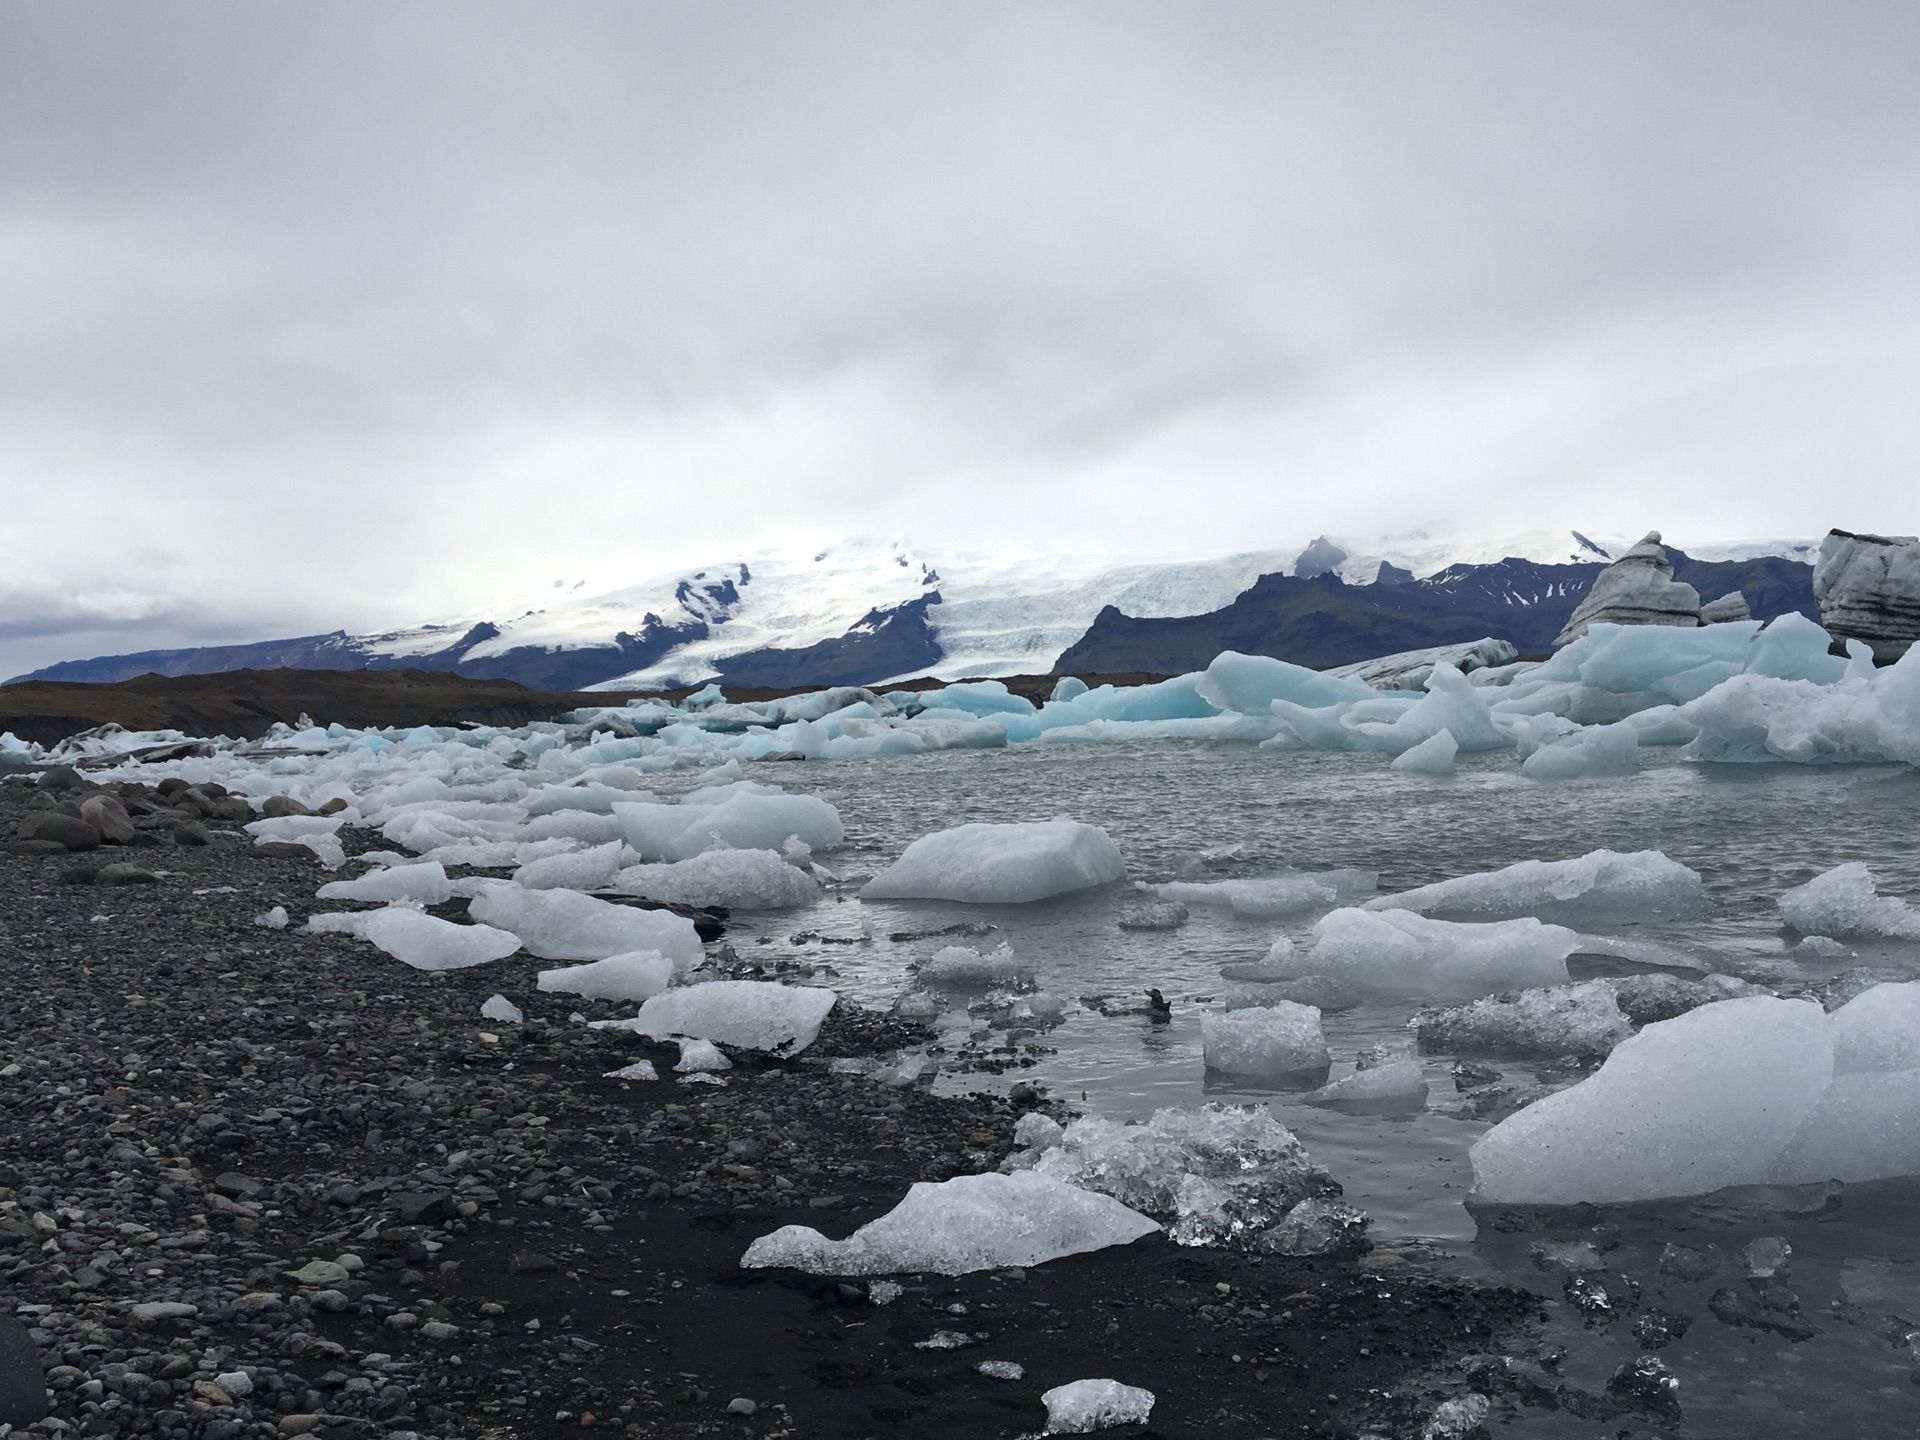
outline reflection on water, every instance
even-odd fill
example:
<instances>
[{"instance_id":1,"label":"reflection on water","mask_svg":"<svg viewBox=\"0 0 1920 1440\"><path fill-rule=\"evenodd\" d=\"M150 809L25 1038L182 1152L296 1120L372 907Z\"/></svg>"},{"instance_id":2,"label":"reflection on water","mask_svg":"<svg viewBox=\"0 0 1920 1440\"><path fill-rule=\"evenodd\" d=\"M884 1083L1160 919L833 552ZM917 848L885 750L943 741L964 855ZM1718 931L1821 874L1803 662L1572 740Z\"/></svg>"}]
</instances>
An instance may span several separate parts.
<instances>
[{"instance_id":1,"label":"reflection on water","mask_svg":"<svg viewBox=\"0 0 1920 1440\"><path fill-rule=\"evenodd\" d=\"M832 798L847 822L849 845L821 859L849 883L808 912L742 917L729 937L743 959L831 966L835 988L869 1006L888 1007L911 983L911 966L955 938L890 941L889 935L984 920L994 932L959 942L985 949L1007 941L1046 991L1073 1001L1057 1026L1020 1019L1017 1007L953 1006L939 1016L943 1090L1036 1082L1086 1108L1131 1117L1211 1099L1265 1101L1370 1214L1383 1243L1558 1295L1565 1279L1532 1260L1536 1242L1578 1239L1600 1223L1620 1227L1596 1283L1612 1287L1611 1319L1551 1304L1548 1329L1569 1354L1557 1370L1499 1382L1517 1395L1529 1384L1603 1396L1614 1367L1651 1347L1633 1329L1649 1307L1688 1315L1687 1333L1657 1352L1682 1380L1685 1434L1707 1436L1912 1434L1920 1404L1907 1332L1920 1329L1920 1288L1913 1186L1850 1187L1837 1210L1809 1217L1733 1216L1686 1205L1589 1212L1542 1230L1539 1217L1472 1215L1467 1150L1487 1125L1442 1113L1455 1097L1450 1055L1421 1056L1435 1108L1401 1119L1338 1113L1204 1073L1199 1016L1224 986L1220 967L1260 960L1277 929L1303 940L1315 916L1258 922L1199 907L1178 930L1122 930L1119 915L1139 898L1126 884L1017 907L859 901L857 884L921 834L967 821L1072 818L1104 826L1142 882L1354 867L1377 871L1387 891L1530 859L1565 859L1598 848L1659 850L1702 873L1713 907L1705 918L1635 927L1629 933L1676 947L1704 966L1790 992L1864 964L1888 979L1920 975L1920 947L1859 945L1833 958L1796 955L1774 909L1779 893L1844 860L1870 862L1883 892L1920 898L1920 774L1908 768L1702 767L1650 750L1638 775L1545 787L1520 778L1509 757L1463 757L1458 775L1440 780L1392 773L1383 757L1329 752L1278 753L1205 742L1048 746L784 767L773 778ZM1785 1235L1794 1249L1785 1289L1817 1333L1807 1340L1717 1319L1710 1301L1722 1289L1741 1297L1756 1286L1728 1256L1763 1235ZM1407 1041L1411 1002L1365 1004L1323 1019L1338 1079L1367 1045ZM1589 1414L1530 1407L1494 1427L1511 1434L1616 1434L1623 1421ZM1660 1274L1659 1253L1670 1242L1719 1256L1708 1281ZM1144 1011L1147 987L1163 990L1174 1012L1161 1024ZM804 931L855 943L794 942ZM1524 1082L1535 1066L1501 1064ZM965 1058L1007 1069L963 1068Z\"/></svg>"}]
</instances>

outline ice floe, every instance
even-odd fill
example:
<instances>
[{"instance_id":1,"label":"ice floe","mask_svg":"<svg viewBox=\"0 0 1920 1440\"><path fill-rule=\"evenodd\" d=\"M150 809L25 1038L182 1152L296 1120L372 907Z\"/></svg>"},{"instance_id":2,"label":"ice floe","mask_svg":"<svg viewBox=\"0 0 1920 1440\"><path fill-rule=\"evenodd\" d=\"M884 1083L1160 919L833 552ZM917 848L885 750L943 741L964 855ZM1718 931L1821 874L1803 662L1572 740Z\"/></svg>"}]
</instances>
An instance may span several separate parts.
<instances>
[{"instance_id":1,"label":"ice floe","mask_svg":"<svg viewBox=\"0 0 1920 1440\"><path fill-rule=\"evenodd\" d=\"M932 833L912 842L897 861L874 877L861 892L865 899L935 899L994 904L1026 903L1125 879L1126 865L1106 831L1062 817L1051 821L1007 824L972 823Z\"/></svg>"}]
</instances>

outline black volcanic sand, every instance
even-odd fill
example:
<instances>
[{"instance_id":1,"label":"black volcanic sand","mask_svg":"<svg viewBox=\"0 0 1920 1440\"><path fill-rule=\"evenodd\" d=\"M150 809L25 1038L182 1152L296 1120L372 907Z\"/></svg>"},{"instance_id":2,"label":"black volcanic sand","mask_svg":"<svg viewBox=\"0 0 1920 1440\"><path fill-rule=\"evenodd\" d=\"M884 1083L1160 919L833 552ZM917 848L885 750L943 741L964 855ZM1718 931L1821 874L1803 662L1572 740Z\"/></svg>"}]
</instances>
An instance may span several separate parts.
<instances>
[{"instance_id":1,"label":"black volcanic sand","mask_svg":"<svg viewBox=\"0 0 1920 1440\"><path fill-rule=\"evenodd\" d=\"M1527 1353L1541 1302L1522 1291L1477 1287L1395 1254L1306 1262L1177 1247L1158 1237L1020 1272L898 1277L906 1292L883 1308L862 1282L738 1269L750 1240L791 1221L843 1234L892 1207L911 1182L992 1168L1009 1149L1017 1108L1000 1097L943 1098L826 1073L826 1058L888 1051L917 1037L899 1022L843 1005L799 1061L738 1060L725 1088L673 1083L674 1049L573 1021L632 1010L535 993L525 957L453 973L418 973L352 937L299 931L327 874L315 861L259 856L237 831L199 849L152 848L60 858L0 856L0 1316L20 1314L46 1363L55 1409L42 1432L196 1437L531 1436L610 1428L634 1436L1014 1436L1043 1428L1042 1390L1076 1378L1113 1377L1157 1394L1149 1435L1418 1435L1437 1402L1465 1392L1475 1353ZM76 881L119 856L160 872L157 884L109 889ZM17 779L0 782L0 829L12 833L34 792ZM480 1003L501 989L528 1010L522 1026L480 1021ZM666 1079L625 1085L602 1074L644 1056ZM343 1256L346 1268L303 1287L288 1271ZM1026 1377L998 1382L975 1372L982 1359L1016 1360ZM916 1348L941 1329L975 1337L963 1350ZM296 927L271 931L251 918L278 903ZM130 1307L157 1302L195 1310L142 1318Z\"/></svg>"},{"instance_id":2,"label":"black volcanic sand","mask_svg":"<svg viewBox=\"0 0 1920 1440\"><path fill-rule=\"evenodd\" d=\"M276 669L169 677L153 674L115 683L28 681L0 686L0 730L49 747L75 733L110 723L132 730L177 729L189 735L259 739L276 723L295 724L303 714L322 725L338 723L352 728L481 725L512 727L554 718L581 707L617 706L640 694L677 702L691 690L582 692L534 690L509 680L471 678L450 672L423 670L312 670ZM1037 703L1046 700L1058 676L1004 676L1008 689ZM729 701L762 701L815 692L823 687L808 685L784 688L727 688ZM1168 675L1130 674L1084 676L1090 685L1132 686L1164 680ZM928 690L949 683L926 676L890 685L885 689Z\"/></svg>"}]
</instances>

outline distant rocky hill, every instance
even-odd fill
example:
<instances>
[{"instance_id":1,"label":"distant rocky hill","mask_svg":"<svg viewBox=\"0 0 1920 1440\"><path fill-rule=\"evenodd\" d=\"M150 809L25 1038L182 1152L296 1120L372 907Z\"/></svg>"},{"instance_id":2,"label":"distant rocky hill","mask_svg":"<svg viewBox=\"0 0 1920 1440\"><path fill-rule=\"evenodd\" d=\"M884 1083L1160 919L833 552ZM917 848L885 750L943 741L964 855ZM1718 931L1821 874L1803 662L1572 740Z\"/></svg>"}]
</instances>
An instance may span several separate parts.
<instances>
[{"instance_id":1,"label":"distant rocky hill","mask_svg":"<svg viewBox=\"0 0 1920 1440\"><path fill-rule=\"evenodd\" d=\"M1060 655L1056 674L1142 670L1176 673L1202 668L1224 649L1263 655L1317 668L1349 664L1381 655L1490 637L1508 639L1523 653L1546 653L1604 566L1600 562L1552 564L1512 558L1490 564L1453 566L1420 580L1389 574L1372 584L1352 585L1331 572L1305 577L1265 574L1230 604L1208 614L1160 618L1133 618L1110 606L1100 612L1084 636ZM1756 619L1766 620L1791 611L1816 619L1811 565L1775 556L1739 561L1702 561L1668 549L1675 580L1692 585L1706 601L1740 590Z\"/></svg>"}]
</instances>

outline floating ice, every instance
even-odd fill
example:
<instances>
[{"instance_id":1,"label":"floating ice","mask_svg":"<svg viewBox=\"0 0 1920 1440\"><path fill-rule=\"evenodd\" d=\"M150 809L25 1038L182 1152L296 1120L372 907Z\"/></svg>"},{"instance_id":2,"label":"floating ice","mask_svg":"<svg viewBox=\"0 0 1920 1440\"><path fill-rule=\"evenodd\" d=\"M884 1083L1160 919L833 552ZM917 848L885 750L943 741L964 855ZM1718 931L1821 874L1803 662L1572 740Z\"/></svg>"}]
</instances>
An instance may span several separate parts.
<instances>
[{"instance_id":1,"label":"floating ice","mask_svg":"<svg viewBox=\"0 0 1920 1440\"><path fill-rule=\"evenodd\" d=\"M1368 911L1402 910L1442 919L1489 920L1528 916L1564 924L1620 924L1646 920L1692 918L1704 913L1708 904L1699 874L1654 850L1622 854L1601 848L1574 859L1559 861L1526 860L1495 871L1471 874L1375 899L1363 906Z\"/></svg>"},{"instance_id":2,"label":"floating ice","mask_svg":"<svg viewBox=\"0 0 1920 1440\"><path fill-rule=\"evenodd\" d=\"M1027 1171L1006 1175L991 1173L913 1184L905 1198L887 1214L863 1226L845 1241L833 1241L808 1226L786 1226L751 1243L741 1262L746 1269L786 1266L821 1275L866 1275L919 1271L954 1276L992 1268L1034 1266L1059 1257L1128 1243L1159 1230L1158 1224L1115 1200Z\"/></svg>"},{"instance_id":3,"label":"floating ice","mask_svg":"<svg viewBox=\"0 0 1920 1440\"><path fill-rule=\"evenodd\" d=\"M618 840L585 850L533 860L519 867L513 877L514 882L529 890L565 889L586 891L607 888L631 858L624 843Z\"/></svg>"},{"instance_id":4,"label":"floating ice","mask_svg":"<svg viewBox=\"0 0 1920 1440\"><path fill-rule=\"evenodd\" d=\"M1550 742L1533 751L1522 763L1521 773L1538 782L1628 773L1638 769L1639 730L1630 723L1621 722L1608 725L1588 726L1571 735Z\"/></svg>"},{"instance_id":5,"label":"floating ice","mask_svg":"<svg viewBox=\"0 0 1920 1440\"><path fill-rule=\"evenodd\" d=\"M1002 1169L1030 1168L1052 1179L1107 1195L1167 1224L1170 1237L1185 1246L1243 1243L1276 1222L1303 1198L1334 1188L1328 1175L1312 1164L1302 1144L1263 1107L1210 1104L1195 1109L1161 1108L1145 1124L1120 1124L1099 1115L1082 1116L1063 1129L1038 1111L1021 1119L1014 1137L1020 1145Z\"/></svg>"},{"instance_id":6,"label":"floating ice","mask_svg":"<svg viewBox=\"0 0 1920 1440\"><path fill-rule=\"evenodd\" d=\"M1365 1234L1370 1218L1358 1208L1337 1201L1309 1198L1300 1202L1277 1224L1256 1238L1255 1247L1262 1252L1297 1257L1355 1253L1368 1248Z\"/></svg>"},{"instance_id":7,"label":"floating ice","mask_svg":"<svg viewBox=\"0 0 1920 1440\"><path fill-rule=\"evenodd\" d=\"M1021 903L1125 879L1125 863L1104 830L1062 817L1051 821L1014 824L971 823L921 837L908 846L899 859L866 885L862 898L935 899L998 904Z\"/></svg>"},{"instance_id":8,"label":"floating ice","mask_svg":"<svg viewBox=\"0 0 1920 1440\"><path fill-rule=\"evenodd\" d=\"M1410 1023L1424 1048L1461 1052L1486 1052L1547 1057L1607 1055L1633 1032L1627 1018L1621 1011L1613 988L1601 980L1497 995L1456 1008L1418 1011Z\"/></svg>"},{"instance_id":9,"label":"floating ice","mask_svg":"<svg viewBox=\"0 0 1920 1440\"><path fill-rule=\"evenodd\" d=\"M1175 901L1159 901L1129 908L1121 913L1118 923L1120 928L1130 930L1171 930L1185 924L1189 918L1189 911L1185 905Z\"/></svg>"},{"instance_id":10,"label":"floating ice","mask_svg":"<svg viewBox=\"0 0 1920 1440\"><path fill-rule=\"evenodd\" d=\"M1857 674L1831 685L1752 674L1737 675L1681 707L1678 716L1697 728L1697 737L1680 752L1687 758L1721 762L1872 763L1897 761L1920 766L1920 659L1910 650L1897 664L1875 671L1863 663Z\"/></svg>"},{"instance_id":11,"label":"floating ice","mask_svg":"<svg viewBox=\"0 0 1920 1440\"><path fill-rule=\"evenodd\" d=\"M1047 1433L1089 1433L1096 1430L1124 1425L1145 1425L1156 1401L1153 1392L1107 1378L1079 1380L1043 1392L1042 1400L1048 1411Z\"/></svg>"},{"instance_id":12,"label":"floating ice","mask_svg":"<svg viewBox=\"0 0 1920 1440\"><path fill-rule=\"evenodd\" d=\"M1477 924L1435 920L1404 910L1337 909L1315 925L1312 947L1289 962L1290 975L1326 975L1371 993L1467 999L1507 989L1566 983L1566 957L1579 949L1580 937L1570 930L1528 918Z\"/></svg>"},{"instance_id":13,"label":"floating ice","mask_svg":"<svg viewBox=\"0 0 1920 1440\"><path fill-rule=\"evenodd\" d=\"M537 978L538 988L544 992L575 994L590 999L645 1001L665 991L671 984L676 972L675 962L654 950L639 950L606 957L583 965L542 971Z\"/></svg>"},{"instance_id":14,"label":"floating ice","mask_svg":"<svg viewBox=\"0 0 1920 1440\"><path fill-rule=\"evenodd\" d=\"M1444 662L1467 674L1510 666L1518 659L1518 652L1509 641L1489 637L1471 642L1405 651L1333 668L1320 673L1330 678L1358 678L1377 690L1420 692L1436 663Z\"/></svg>"},{"instance_id":15,"label":"floating ice","mask_svg":"<svg viewBox=\"0 0 1920 1440\"><path fill-rule=\"evenodd\" d=\"M1425 1104L1430 1091L1420 1065L1410 1057L1400 1057L1353 1073L1300 1097L1305 1103L1328 1105L1392 1106L1397 1109L1419 1109Z\"/></svg>"},{"instance_id":16,"label":"floating ice","mask_svg":"<svg viewBox=\"0 0 1920 1440\"><path fill-rule=\"evenodd\" d=\"M477 920L514 932L532 955L545 959L591 960L637 950L656 950L672 959L682 972L697 967L705 956L692 921L673 913L616 904L568 890L529 890L505 881L488 883L470 902L470 914Z\"/></svg>"},{"instance_id":17,"label":"floating ice","mask_svg":"<svg viewBox=\"0 0 1920 1440\"><path fill-rule=\"evenodd\" d=\"M1281 1001L1271 1006L1204 1015L1201 1020L1205 1067L1222 1073L1255 1076L1287 1076L1326 1071L1331 1059L1320 1026L1320 1013L1317 1008Z\"/></svg>"},{"instance_id":18,"label":"floating ice","mask_svg":"<svg viewBox=\"0 0 1920 1440\"><path fill-rule=\"evenodd\" d=\"M1601 571L1554 643L1562 647L1586 634L1589 626L1605 621L1617 625L1695 627L1700 625L1701 598L1693 586L1676 581L1658 530L1652 532Z\"/></svg>"},{"instance_id":19,"label":"floating ice","mask_svg":"<svg viewBox=\"0 0 1920 1440\"><path fill-rule=\"evenodd\" d=\"M413 900L425 905L442 904L450 898L452 893L444 868L436 861L417 864L396 865L374 870L353 880L333 881L322 885L317 892L318 898L331 901L345 900L383 903L398 900Z\"/></svg>"},{"instance_id":20,"label":"floating ice","mask_svg":"<svg viewBox=\"0 0 1920 1440\"><path fill-rule=\"evenodd\" d=\"M1010 985L1031 979L1031 970L1017 959L1009 945L1003 944L994 951L984 954L969 947L949 946L941 949L919 967L915 977L921 985L950 988L983 988L990 985Z\"/></svg>"},{"instance_id":21,"label":"floating ice","mask_svg":"<svg viewBox=\"0 0 1920 1440\"><path fill-rule=\"evenodd\" d=\"M1869 866L1854 861L1830 869L1805 884L1783 893L1778 903L1783 919L1796 929L1813 934L1852 939L1884 938L1899 939L1920 939L1920 908L1898 898L1879 896Z\"/></svg>"},{"instance_id":22,"label":"floating ice","mask_svg":"<svg viewBox=\"0 0 1920 1440\"><path fill-rule=\"evenodd\" d=\"M1345 903L1375 889L1378 875L1368 870L1342 869L1322 872L1284 872L1270 876L1209 882L1170 881L1148 887L1159 900L1209 907L1223 907L1244 918L1269 918L1304 913Z\"/></svg>"},{"instance_id":23,"label":"floating ice","mask_svg":"<svg viewBox=\"0 0 1920 1440\"><path fill-rule=\"evenodd\" d=\"M1199 697L1219 710L1264 716L1273 712L1273 701L1280 700L1311 709L1342 703L1371 699L1372 689L1361 679L1334 676L1276 659L1225 651L1215 658L1193 686Z\"/></svg>"},{"instance_id":24,"label":"floating ice","mask_svg":"<svg viewBox=\"0 0 1920 1440\"><path fill-rule=\"evenodd\" d=\"M618 803L612 807L628 845L645 860L681 861L715 848L780 850L789 836L796 836L815 851L838 846L845 838L839 815L830 804L813 796L737 791L714 803L704 803L691 796L680 805Z\"/></svg>"},{"instance_id":25,"label":"floating ice","mask_svg":"<svg viewBox=\"0 0 1920 1440\"><path fill-rule=\"evenodd\" d=\"M794 1055L811 1044L838 996L831 990L759 981L727 980L706 982L671 990L648 999L634 1019L616 1023L618 1027L658 1039L687 1035L740 1047Z\"/></svg>"},{"instance_id":26,"label":"floating ice","mask_svg":"<svg viewBox=\"0 0 1920 1440\"><path fill-rule=\"evenodd\" d=\"M1459 747L1450 731L1443 728L1430 737L1401 752L1391 763L1390 769L1407 773L1437 775L1451 775L1454 771Z\"/></svg>"},{"instance_id":27,"label":"floating ice","mask_svg":"<svg viewBox=\"0 0 1920 1440\"><path fill-rule=\"evenodd\" d=\"M1545 1204L1624 1202L1707 1193L1727 1186L1764 1183L1776 1177L1777 1158L1819 1103L1832 1077L1833 1055L1827 1017L1816 1003L1756 997L1710 1005L1646 1028L1617 1047L1596 1074L1507 1118L1476 1142L1471 1153L1477 1192L1487 1202Z\"/></svg>"},{"instance_id":28,"label":"floating ice","mask_svg":"<svg viewBox=\"0 0 1920 1440\"><path fill-rule=\"evenodd\" d=\"M792 908L810 904L820 898L822 888L811 876L780 855L765 849L715 849L679 862L630 866L620 872L612 887L622 892L668 903L754 910Z\"/></svg>"},{"instance_id":29,"label":"floating ice","mask_svg":"<svg viewBox=\"0 0 1920 1440\"><path fill-rule=\"evenodd\" d=\"M501 994L495 993L480 1006L480 1014L483 1018L504 1023L517 1024L524 1022L524 1015L521 1009Z\"/></svg>"}]
</instances>

